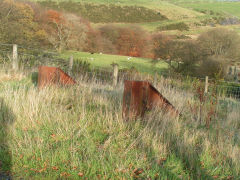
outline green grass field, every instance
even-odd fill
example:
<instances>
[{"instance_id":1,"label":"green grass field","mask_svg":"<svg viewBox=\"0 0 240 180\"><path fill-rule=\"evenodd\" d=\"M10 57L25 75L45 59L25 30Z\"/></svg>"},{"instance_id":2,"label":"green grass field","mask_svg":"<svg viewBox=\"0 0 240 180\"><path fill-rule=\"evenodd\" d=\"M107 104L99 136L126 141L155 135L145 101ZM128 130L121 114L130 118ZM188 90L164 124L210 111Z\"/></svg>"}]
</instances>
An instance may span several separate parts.
<instances>
[{"instance_id":1,"label":"green grass field","mask_svg":"<svg viewBox=\"0 0 240 180\"><path fill-rule=\"evenodd\" d=\"M136 68L139 72L153 74L155 70L156 71L160 73L164 72L168 69L168 65L167 63L163 61L158 61L160 62L155 65L154 66L151 59L139 58L132 57L128 59L130 57L126 56L111 55L95 53L93 54L85 52L78 52L70 51L62 54L61 57L67 59L72 55L75 59L79 59L84 60L90 63L92 68L110 69L112 68L111 64L113 63L117 63L118 64L120 69L128 69L132 67Z\"/></svg>"},{"instance_id":2,"label":"green grass field","mask_svg":"<svg viewBox=\"0 0 240 180\"><path fill-rule=\"evenodd\" d=\"M223 14L230 17L235 16L239 18L240 18L240 2L197 2L199 3L191 2L182 2L177 4L183 7L198 11L205 10L216 12L222 14Z\"/></svg>"}]
</instances>

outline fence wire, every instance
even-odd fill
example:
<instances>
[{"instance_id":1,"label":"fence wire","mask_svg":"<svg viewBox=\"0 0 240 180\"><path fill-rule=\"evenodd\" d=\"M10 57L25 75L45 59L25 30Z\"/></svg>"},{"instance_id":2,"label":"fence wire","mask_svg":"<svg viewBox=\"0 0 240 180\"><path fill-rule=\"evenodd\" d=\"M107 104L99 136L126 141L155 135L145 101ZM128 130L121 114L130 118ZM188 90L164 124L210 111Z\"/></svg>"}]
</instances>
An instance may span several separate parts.
<instances>
[{"instance_id":1,"label":"fence wire","mask_svg":"<svg viewBox=\"0 0 240 180\"><path fill-rule=\"evenodd\" d=\"M83 69L69 72L69 64L68 60L61 58L57 52L53 52L35 48L18 45L18 54L19 62L21 69L27 68L30 69L36 69L39 65L55 66L61 68L75 78L77 78L79 75L84 76L86 80L91 80L95 79L105 84L106 83L112 84L113 80L113 72L109 71L96 69L92 70L80 67L78 67ZM126 80L144 81L148 81L155 85L159 83L164 83L164 87L175 88L180 88L184 90L188 89L192 90L192 86L184 89L183 87L187 85L183 78L176 83L176 79L175 81L170 78L168 78L172 80L163 81L163 77L167 80L166 74L159 74L155 75L147 74L143 74L138 72L130 71L132 70L127 71L119 70L118 77L118 82L122 83ZM235 83L234 85L228 83L230 82L221 82L224 83L216 86L212 83L210 78L209 89L215 89L218 96L225 96L240 99L240 84ZM8 44L0 43L0 58L4 59L11 62L13 48L13 44ZM200 79L198 80L204 82L204 79Z\"/></svg>"}]
</instances>

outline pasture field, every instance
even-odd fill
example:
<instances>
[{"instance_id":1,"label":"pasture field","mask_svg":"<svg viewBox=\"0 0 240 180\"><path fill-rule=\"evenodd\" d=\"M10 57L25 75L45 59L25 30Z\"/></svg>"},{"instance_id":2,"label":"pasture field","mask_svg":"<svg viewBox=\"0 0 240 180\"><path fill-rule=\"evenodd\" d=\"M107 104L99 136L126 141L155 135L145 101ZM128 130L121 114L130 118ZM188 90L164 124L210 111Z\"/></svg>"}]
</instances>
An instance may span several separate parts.
<instances>
[{"instance_id":1,"label":"pasture field","mask_svg":"<svg viewBox=\"0 0 240 180\"><path fill-rule=\"evenodd\" d=\"M29 74L9 73L2 73L0 81L0 157L1 161L0 174L8 174L15 179L125 179L168 179L172 180L183 179L238 179L240 175L240 144L239 123L240 115L239 110L240 104L235 100L226 98L218 100L217 107L217 112L212 118L209 129L205 127L205 122L209 116L208 104L204 105L201 117L201 123L199 120L200 116L198 110L199 102L192 92L181 90L168 85L171 79L160 78L156 87L184 116L178 118L174 118L160 110L147 113L145 118L127 122L122 119L122 104L123 86L122 82L114 89L108 83L104 84L96 79L86 82L84 77L79 76L77 80L79 85L67 88L61 87L54 87L38 90L31 82Z\"/></svg>"},{"instance_id":2,"label":"pasture field","mask_svg":"<svg viewBox=\"0 0 240 180\"><path fill-rule=\"evenodd\" d=\"M201 11L212 11L213 14L214 13L219 13L225 15L225 16L234 17L234 16L240 18L240 2L196 2L198 3L192 2L181 2L177 3L179 5L186 8L201 12Z\"/></svg>"},{"instance_id":3,"label":"pasture field","mask_svg":"<svg viewBox=\"0 0 240 180\"><path fill-rule=\"evenodd\" d=\"M65 59L69 59L71 55L72 57L73 55L74 59L79 59L84 60L90 63L92 68L104 69L108 70L112 68L111 64L116 63L119 65L119 69L128 69L132 67L136 68L139 72L146 73L154 74L155 71L158 71L159 73L167 71L168 67L167 63L163 61L158 61L160 62L155 65L154 66L150 59L143 58L139 58L124 56L115 55L111 55L95 53L93 54L85 52L68 51L62 54L61 57Z\"/></svg>"}]
</instances>

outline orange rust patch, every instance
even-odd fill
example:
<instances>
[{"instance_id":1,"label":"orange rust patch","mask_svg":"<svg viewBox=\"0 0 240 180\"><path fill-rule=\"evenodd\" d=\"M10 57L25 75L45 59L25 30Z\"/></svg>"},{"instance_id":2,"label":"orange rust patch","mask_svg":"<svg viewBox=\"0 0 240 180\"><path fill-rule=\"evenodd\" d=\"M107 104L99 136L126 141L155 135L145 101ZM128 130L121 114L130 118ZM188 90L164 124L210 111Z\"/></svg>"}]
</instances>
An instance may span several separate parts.
<instances>
[{"instance_id":1,"label":"orange rust patch","mask_svg":"<svg viewBox=\"0 0 240 180\"><path fill-rule=\"evenodd\" d=\"M72 85L76 84L75 80L72 78L67 74L59 68L53 67L43 66L39 66L38 71L38 88L42 88L51 85Z\"/></svg>"},{"instance_id":2,"label":"orange rust patch","mask_svg":"<svg viewBox=\"0 0 240 180\"><path fill-rule=\"evenodd\" d=\"M168 112L171 112L172 115L179 115L178 111L176 110L174 106L153 87L149 82L145 81L130 81L126 80L124 84L123 105L123 118L126 119L130 119L139 117L143 117L146 111L151 110L158 107Z\"/></svg>"}]
</instances>

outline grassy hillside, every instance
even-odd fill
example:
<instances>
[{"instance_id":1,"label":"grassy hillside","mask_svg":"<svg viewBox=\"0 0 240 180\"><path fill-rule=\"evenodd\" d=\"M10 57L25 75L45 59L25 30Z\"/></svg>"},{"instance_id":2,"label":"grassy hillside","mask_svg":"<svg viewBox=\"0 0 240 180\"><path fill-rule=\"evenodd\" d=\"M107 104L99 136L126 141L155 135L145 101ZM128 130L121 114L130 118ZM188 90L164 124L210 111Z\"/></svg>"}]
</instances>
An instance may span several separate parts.
<instances>
[{"instance_id":1,"label":"grassy hillside","mask_svg":"<svg viewBox=\"0 0 240 180\"><path fill-rule=\"evenodd\" d=\"M189 31L178 32L180 30L169 32L172 34L189 34L187 35L197 34L199 26L206 26L210 24L217 24L222 21L226 17L239 17L240 2L219 2L215 0L196 0L192 1L188 0L184 1L178 0L161 1L157 0L131 0L133 1L125 0L121 0L117 1L113 0L74 0L70 2L65 0L55 1L56 0L50 1L36 0L48 7L54 7L54 8L76 13L82 15L93 22L98 26L101 23L119 23L122 25L128 25L125 23L136 23L148 31L155 31L161 29L167 29L163 26L168 26L169 24L186 23L189 27Z\"/></svg>"},{"instance_id":2,"label":"grassy hillside","mask_svg":"<svg viewBox=\"0 0 240 180\"><path fill-rule=\"evenodd\" d=\"M96 4L90 3L74 2L68 1L58 2L43 1L45 2L41 2L42 5L48 7L59 10L63 10L69 12L74 13L83 17L87 19L92 22L96 23L105 22L103 23L118 22L134 23L143 22L147 22L158 21L166 19L166 17L162 15L161 14L161 13L145 7L139 6L124 6L113 4Z\"/></svg>"},{"instance_id":3,"label":"grassy hillside","mask_svg":"<svg viewBox=\"0 0 240 180\"><path fill-rule=\"evenodd\" d=\"M192 2L182 2L177 4L183 7L188 8L189 8L196 11L204 13L217 13L232 17L232 16L236 16L236 17L240 18L240 10L239 12L240 6L240 2L200 2L196 3Z\"/></svg>"},{"instance_id":4,"label":"grassy hillside","mask_svg":"<svg viewBox=\"0 0 240 180\"><path fill-rule=\"evenodd\" d=\"M160 1L154 0L150 1L142 0L126 1L128 0L116 1L99 0L81 1L76 0L74 1L40 1L44 6L62 10L69 12L78 14L86 18L95 23L97 23L96 26L103 23L120 23L120 25L128 25L128 23L133 23L139 25L148 31L155 31L161 29L168 29L163 26L169 26L169 24L173 24L184 23L188 25L190 30L188 33L185 31L180 33L189 34L196 34L197 28L200 26L205 26L211 23L218 23L218 20L228 15L222 12L216 5L215 9L216 11L211 10L211 3L210 4L206 1L200 2L201 6L199 8L197 3L186 1L188 2L174 1ZM231 13L229 10L228 14L236 12L236 10L232 10ZM171 33L175 34L179 34L179 31ZM232 9L237 9L237 6ZM231 7L235 5L232 3ZM217 2L213 2L214 5ZM227 3L225 7L228 7ZM206 11L207 8L210 11ZM212 8L214 8L213 4Z\"/></svg>"},{"instance_id":5,"label":"grassy hillside","mask_svg":"<svg viewBox=\"0 0 240 180\"><path fill-rule=\"evenodd\" d=\"M147 1L149 0L130 0L132 1L126 0L122 0L118 1L112 0L75 0L71 2L82 2L86 3L103 4L111 4L129 6L142 6L156 11L161 13L161 14L165 16L169 19L178 19L196 17L202 15L201 13L178 6L171 3L165 1L153 0ZM66 2L65 0L61 0L57 2ZM44 0L36 0L41 2Z\"/></svg>"}]
</instances>

